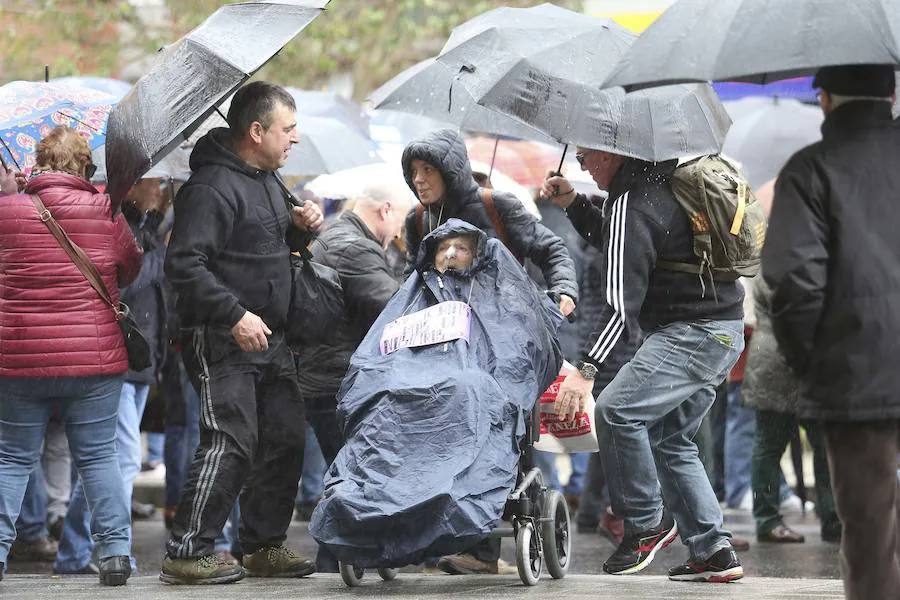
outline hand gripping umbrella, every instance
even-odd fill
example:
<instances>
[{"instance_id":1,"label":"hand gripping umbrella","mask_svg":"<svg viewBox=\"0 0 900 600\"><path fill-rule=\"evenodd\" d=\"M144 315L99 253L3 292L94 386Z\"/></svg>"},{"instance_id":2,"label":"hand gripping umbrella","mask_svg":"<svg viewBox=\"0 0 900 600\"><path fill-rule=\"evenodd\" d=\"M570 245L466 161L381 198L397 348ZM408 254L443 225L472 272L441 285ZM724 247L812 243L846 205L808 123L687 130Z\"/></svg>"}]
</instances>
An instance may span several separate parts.
<instances>
[{"instance_id":1,"label":"hand gripping umbrella","mask_svg":"<svg viewBox=\"0 0 900 600\"><path fill-rule=\"evenodd\" d=\"M114 202L120 202L135 181L188 136L212 111L323 11L329 0L267 0L226 5L220 8L201 25L161 52L152 70L141 78L110 114L106 140L109 192Z\"/></svg>"},{"instance_id":2,"label":"hand gripping umbrella","mask_svg":"<svg viewBox=\"0 0 900 600\"><path fill-rule=\"evenodd\" d=\"M833 65L869 64L900 65L900 3L895 0L720 0L679 0L661 15L630 48L604 83L604 87L621 86L632 88L656 86L679 82L740 81L765 84L775 80L814 74L821 67Z\"/></svg>"}]
</instances>

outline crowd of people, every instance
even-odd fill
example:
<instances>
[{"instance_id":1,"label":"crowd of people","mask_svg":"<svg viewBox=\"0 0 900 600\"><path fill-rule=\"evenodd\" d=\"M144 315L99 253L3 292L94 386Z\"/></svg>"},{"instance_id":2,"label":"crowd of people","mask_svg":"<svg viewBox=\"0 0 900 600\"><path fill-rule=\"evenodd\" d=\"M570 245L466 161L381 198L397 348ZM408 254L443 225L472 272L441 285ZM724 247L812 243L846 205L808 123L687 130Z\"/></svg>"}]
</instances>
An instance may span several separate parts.
<instances>
[{"instance_id":1,"label":"crowd of people","mask_svg":"<svg viewBox=\"0 0 900 600\"><path fill-rule=\"evenodd\" d=\"M891 117L895 76L889 67L825 67L815 81L824 115L823 140L793 156L778 177L760 275L752 279L707 277L694 252L694 225L676 197L671 180L684 161L648 162L594 148L577 148L576 159L597 185L597 196L578 194L567 177L551 172L537 196L540 222L514 196L475 180L460 133L441 129L407 145L401 171L417 202L371 185L328 222L315 201L297 203L278 175L301 128L290 93L271 83L251 82L234 94L226 128L212 129L198 141L191 156L192 174L168 208L158 181L142 180L119 210L91 184L91 148L74 130L61 126L41 140L30 176L3 169L0 242L0 578L11 560L53 560L56 574L96 573L104 585L124 585L135 567L131 547L131 490L141 464L140 422L152 387L160 389L166 405L166 525L170 532L160 579L169 584L226 583L248 577L300 577L337 570L337 559L323 546L312 560L283 545L298 502L298 483L310 486L300 506L315 505L324 473L347 440L336 406L352 356L416 263L423 240L450 219L462 220L501 242L527 268L562 316L579 315L559 331L565 357L575 365L561 386L555 406L563 417L583 411L587 397L595 396L599 454L573 455L567 495L581 531L599 528L618 544L602 568L616 576L639 572L680 535L691 557L668 573L673 581L730 582L745 574L736 550L746 546L725 528L722 506L752 508L759 543L803 543L783 514L793 497L784 480L779 461L799 424L814 448L816 505L823 540L840 543L848 598L883 598L900 596L900 569L896 560L898 405L887 357L893 355L900 326L890 303L900 282L892 202L899 137ZM291 254L305 249L340 275L345 311L329 339L296 349L285 338L292 292ZM132 371L118 315L91 286L51 232L56 222L94 265L111 296L129 305L151 345L151 365ZM434 561L450 574L498 573L502 568L499 539L487 538L463 552ZM454 239L428 258L438 271L467 268L478 247ZM729 440L717 479L705 428L711 423ZM550 486L557 487L554 456L538 456Z\"/></svg>"}]
</instances>

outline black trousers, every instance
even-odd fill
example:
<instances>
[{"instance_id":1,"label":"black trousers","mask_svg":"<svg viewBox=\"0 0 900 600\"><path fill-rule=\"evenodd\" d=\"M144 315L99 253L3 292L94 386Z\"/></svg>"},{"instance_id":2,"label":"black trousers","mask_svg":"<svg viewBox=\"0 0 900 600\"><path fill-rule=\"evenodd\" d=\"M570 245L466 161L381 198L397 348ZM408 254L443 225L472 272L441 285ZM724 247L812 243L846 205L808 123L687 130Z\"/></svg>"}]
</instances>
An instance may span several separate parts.
<instances>
[{"instance_id":1,"label":"black trousers","mask_svg":"<svg viewBox=\"0 0 900 600\"><path fill-rule=\"evenodd\" d=\"M197 388L201 402L200 444L193 460L167 545L167 553L175 558L196 557L214 553L214 539L222 529L239 493L241 502L240 544L245 554L250 554L265 546L283 543L293 514L294 501L302 468L306 426L304 404L297 381L294 359L279 331L269 337L269 350L258 353L241 352L229 330L202 327L188 331L183 342L183 357L193 385Z\"/></svg>"}]
</instances>

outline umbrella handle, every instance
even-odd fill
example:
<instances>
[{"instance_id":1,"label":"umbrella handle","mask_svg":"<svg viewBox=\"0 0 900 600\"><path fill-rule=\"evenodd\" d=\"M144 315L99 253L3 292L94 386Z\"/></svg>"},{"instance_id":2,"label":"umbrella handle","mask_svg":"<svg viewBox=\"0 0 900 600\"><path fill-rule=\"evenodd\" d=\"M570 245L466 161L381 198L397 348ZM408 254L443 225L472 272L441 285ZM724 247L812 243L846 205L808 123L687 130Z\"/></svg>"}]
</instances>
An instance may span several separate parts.
<instances>
[{"instance_id":1,"label":"umbrella handle","mask_svg":"<svg viewBox=\"0 0 900 600\"><path fill-rule=\"evenodd\" d=\"M562 177L562 170L568 148L568 144L565 144L561 159L559 165L558 170L551 172L551 176L557 176ZM553 192L554 196L559 196L559 186L554 184L553 188ZM573 320L569 322L574 322Z\"/></svg>"},{"instance_id":2,"label":"umbrella handle","mask_svg":"<svg viewBox=\"0 0 900 600\"><path fill-rule=\"evenodd\" d=\"M0 143L6 150L18 170L21 171L23 170L16 160L11 151L9 147L4 140L0 136ZM4 159L3 164L4 168L8 169L7 164ZM2 155L0 155L0 160L2 160Z\"/></svg>"}]
</instances>

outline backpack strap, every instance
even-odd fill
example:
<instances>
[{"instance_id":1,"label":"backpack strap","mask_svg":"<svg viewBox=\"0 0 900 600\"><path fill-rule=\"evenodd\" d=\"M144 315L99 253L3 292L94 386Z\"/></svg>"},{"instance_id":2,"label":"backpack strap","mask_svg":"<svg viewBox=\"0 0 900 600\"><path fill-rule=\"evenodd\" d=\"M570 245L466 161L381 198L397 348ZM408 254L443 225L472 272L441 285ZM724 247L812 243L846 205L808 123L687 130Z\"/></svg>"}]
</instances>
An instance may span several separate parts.
<instances>
[{"instance_id":1,"label":"backpack strap","mask_svg":"<svg viewBox=\"0 0 900 600\"><path fill-rule=\"evenodd\" d=\"M512 248L506 226L497 209L493 197L492 190L487 188L482 188L480 191L485 209L491 220L498 238L513 255L520 264L524 264L524 258Z\"/></svg>"},{"instance_id":2,"label":"backpack strap","mask_svg":"<svg viewBox=\"0 0 900 600\"><path fill-rule=\"evenodd\" d=\"M424 216L425 208L423 204L419 203L415 207L416 221L416 226L418 234L420 241L424 238Z\"/></svg>"}]
</instances>

